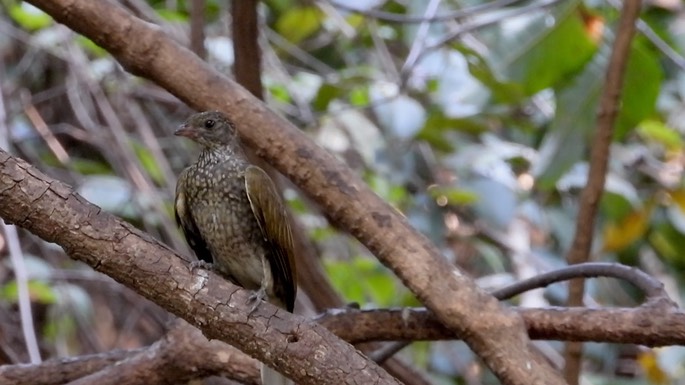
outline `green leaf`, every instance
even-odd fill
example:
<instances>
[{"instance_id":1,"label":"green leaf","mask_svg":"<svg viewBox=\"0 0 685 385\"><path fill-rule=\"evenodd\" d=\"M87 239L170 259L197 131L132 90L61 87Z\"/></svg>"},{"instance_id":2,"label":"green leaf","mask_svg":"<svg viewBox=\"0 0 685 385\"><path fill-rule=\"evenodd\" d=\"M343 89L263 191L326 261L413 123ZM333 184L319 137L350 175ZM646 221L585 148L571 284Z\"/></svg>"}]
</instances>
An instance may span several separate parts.
<instances>
[{"instance_id":1,"label":"green leaf","mask_svg":"<svg viewBox=\"0 0 685 385\"><path fill-rule=\"evenodd\" d=\"M29 294L32 301L38 302L44 304L52 304L56 302L57 296L52 287L41 281L31 280L28 283ZM3 286L0 292L0 296L5 300L9 302L16 303L18 300L18 287L16 281L13 280Z\"/></svg>"},{"instance_id":2,"label":"green leaf","mask_svg":"<svg viewBox=\"0 0 685 385\"><path fill-rule=\"evenodd\" d=\"M104 57L110 54L104 49L91 40L79 34L76 39L79 45L80 45L93 55L96 57Z\"/></svg>"},{"instance_id":3,"label":"green leaf","mask_svg":"<svg viewBox=\"0 0 685 385\"><path fill-rule=\"evenodd\" d=\"M96 161L88 159L72 157L69 164L74 170L83 175L108 175L114 173L107 163Z\"/></svg>"},{"instance_id":4,"label":"green leaf","mask_svg":"<svg viewBox=\"0 0 685 385\"><path fill-rule=\"evenodd\" d=\"M446 133L451 131L465 134L476 135L488 131L488 125L487 121L489 117L483 114L475 117L465 118L451 118L446 116L440 111L431 111L428 116L421 131L416 135L416 139L422 140L427 142L435 149L448 153L454 151L454 146L447 139Z\"/></svg>"},{"instance_id":5,"label":"green leaf","mask_svg":"<svg viewBox=\"0 0 685 385\"><path fill-rule=\"evenodd\" d=\"M474 204L479 200L479 196L476 192L445 186L433 186L428 189L429 195L438 201L445 200L445 203L451 205L457 205L461 206Z\"/></svg>"},{"instance_id":6,"label":"green leaf","mask_svg":"<svg viewBox=\"0 0 685 385\"><path fill-rule=\"evenodd\" d=\"M141 163L141 164L150 177L159 185L163 185L165 181L164 175L155 158L151 151L146 147L140 143L136 141L132 140L131 144L136 155Z\"/></svg>"},{"instance_id":7,"label":"green leaf","mask_svg":"<svg viewBox=\"0 0 685 385\"><path fill-rule=\"evenodd\" d=\"M397 289L394 277L389 270L381 265L374 259L363 257L356 257L348 261L330 261L325 263L325 267L334 286L338 291L342 293L346 300L359 303L364 304L370 300L376 304L383 307L387 306L396 305L400 298L397 294Z\"/></svg>"},{"instance_id":8,"label":"green leaf","mask_svg":"<svg viewBox=\"0 0 685 385\"><path fill-rule=\"evenodd\" d=\"M657 56L646 46L647 42L644 38L635 38L632 43L624 80L619 114L617 118L614 137L618 140L622 140L626 134L632 131L639 123L653 114L656 107L656 101L660 91L663 78L663 73Z\"/></svg>"},{"instance_id":9,"label":"green leaf","mask_svg":"<svg viewBox=\"0 0 685 385\"><path fill-rule=\"evenodd\" d=\"M366 181L372 189L375 192L385 200L393 205L398 206L400 205L408 199L408 194L405 188L401 186L393 184L387 179L373 173L368 173L365 178Z\"/></svg>"},{"instance_id":10,"label":"green leaf","mask_svg":"<svg viewBox=\"0 0 685 385\"><path fill-rule=\"evenodd\" d=\"M670 151L680 151L683 147L683 140L678 132L664 123L656 120L648 119L640 123L637 129L637 133L646 141L660 144Z\"/></svg>"},{"instance_id":11,"label":"green leaf","mask_svg":"<svg viewBox=\"0 0 685 385\"><path fill-rule=\"evenodd\" d=\"M668 223L664 222L659 225L654 227L648 238L649 242L659 255L671 264L681 270L685 267L685 239L685 235L681 233Z\"/></svg>"},{"instance_id":12,"label":"green leaf","mask_svg":"<svg viewBox=\"0 0 685 385\"><path fill-rule=\"evenodd\" d=\"M330 227L326 226L327 227L316 227L310 230L310 236L314 242L321 242L326 240L335 235L335 231Z\"/></svg>"},{"instance_id":13,"label":"green leaf","mask_svg":"<svg viewBox=\"0 0 685 385\"><path fill-rule=\"evenodd\" d=\"M189 18L187 13L182 11L165 8L160 8L156 10L156 11L161 18L167 21L184 23L188 21Z\"/></svg>"},{"instance_id":14,"label":"green leaf","mask_svg":"<svg viewBox=\"0 0 685 385\"><path fill-rule=\"evenodd\" d=\"M571 84L557 91L557 110L553 121L540 146L540 159L533 169L533 175L537 176L537 186L543 188L549 188L574 164L584 156L592 134L596 128L599 99L604 86L611 45L611 41L606 41L590 63L579 76L575 78ZM631 50L614 136L615 140L621 138L640 122L646 118L654 111L662 76L662 72L654 56L649 56L642 43L634 41Z\"/></svg>"},{"instance_id":15,"label":"green leaf","mask_svg":"<svg viewBox=\"0 0 685 385\"><path fill-rule=\"evenodd\" d=\"M454 151L454 146L444 139L443 132L436 130L428 130L424 128L416 135L415 139L424 141L430 145L434 150L440 151L446 153L450 153Z\"/></svg>"},{"instance_id":16,"label":"green leaf","mask_svg":"<svg viewBox=\"0 0 685 385\"><path fill-rule=\"evenodd\" d=\"M363 86L353 88L350 92L349 99L350 103L354 106L361 107L367 107L370 103L370 99L368 86L365 85Z\"/></svg>"},{"instance_id":17,"label":"green leaf","mask_svg":"<svg viewBox=\"0 0 685 385\"><path fill-rule=\"evenodd\" d=\"M621 195L607 191L602 195L600 203L600 209L605 220L608 219L617 221L622 219L632 212L634 208L630 201Z\"/></svg>"},{"instance_id":18,"label":"green leaf","mask_svg":"<svg viewBox=\"0 0 685 385\"><path fill-rule=\"evenodd\" d=\"M340 87L329 83L325 83L318 89L316 97L314 98L313 105L314 108L319 111L326 111L331 101L339 97L343 93Z\"/></svg>"},{"instance_id":19,"label":"green leaf","mask_svg":"<svg viewBox=\"0 0 685 385\"><path fill-rule=\"evenodd\" d=\"M277 101L287 104L291 102L291 97L287 89L284 85L279 84L275 84L268 87L268 89L272 97Z\"/></svg>"},{"instance_id":20,"label":"green leaf","mask_svg":"<svg viewBox=\"0 0 685 385\"><path fill-rule=\"evenodd\" d=\"M296 44L310 36L320 28L323 16L322 12L317 7L311 6L297 7L290 9L280 16L275 25L277 32L290 42Z\"/></svg>"},{"instance_id":21,"label":"green leaf","mask_svg":"<svg viewBox=\"0 0 685 385\"><path fill-rule=\"evenodd\" d=\"M36 7L23 1L18 4L10 6L9 11L9 16L23 28L30 31L40 30L41 29L51 25L53 21L51 17Z\"/></svg>"},{"instance_id":22,"label":"green leaf","mask_svg":"<svg viewBox=\"0 0 685 385\"><path fill-rule=\"evenodd\" d=\"M559 17L564 17L551 28L545 28L530 41L531 45L528 50L523 52L511 62L507 69L507 73L509 78L522 84L527 95L532 95L544 89L552 87L564 81L582 69L596 51L597 46L586 31L584 23L579 11L575 10ZM530 34L534 27L524 29L523 34ZM521 37L512 36L512 41L515 41ZM541 23L545 23L544 19Z\"/></svg>"},{"instance_id":23,"label":"green leaf","mask_svg":"<svg viewBox=\"0 0 685 385\"><path fill-rule=\"evenodd\" d=\"M518 83L501 79L492 69L487 60L474 50L463 45L454 45L454 48L460 51L467 60L469 71L473 77L479 81L489 89L495 102L498 103L512 103L517 102L524 97L524 91L522 86Z\"/></svg>"},{"instance_id":24,"label":"green leaf","mask_svg":"<svg viewBox=\"0 0 685 385\"><path fill-rule=\"evenodd\" d=\"M537 179L536 184L539 188L546 189L552 188L558 179L574 164L580 160L585 153L590 135L596 125L596 111L603 84L605 70L611 48L607 43L595 56L592 61L579 76L573 79L572 83L556 91L557 103L557 108L555 116L542 141L539 151L539 158L532 168L532 173Z\"/></svg>"}]
</instances>

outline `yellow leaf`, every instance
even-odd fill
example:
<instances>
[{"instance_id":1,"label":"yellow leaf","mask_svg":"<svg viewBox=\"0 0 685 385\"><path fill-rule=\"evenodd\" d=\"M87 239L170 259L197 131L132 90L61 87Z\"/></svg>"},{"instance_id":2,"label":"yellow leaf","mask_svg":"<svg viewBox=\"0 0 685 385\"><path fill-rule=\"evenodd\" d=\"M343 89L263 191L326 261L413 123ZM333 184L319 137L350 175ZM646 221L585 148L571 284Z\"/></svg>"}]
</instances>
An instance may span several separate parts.
<instances>
[{"instance_id":1,"label":"yellow leaf","mask_svg":"<svg viewBox=\"0 0 685 385\"><path fill-rule=\"evenodd\" d=\"M677 190L670 192L670 196L671 198L676 204L682 212L685 212L685 189L679 189L681 190Z\"/></svg>"},{"instance_id":2,"label":"yellow leaf","mask_svg":"<svg viewBox=\"0 0 685 385\"><path fill-rule=\"evenodd\" d=\"M647 228L652 208L652 204L647 204L644 208L631 212L619 221L612 221L607 223L603 229L603 251L610 252L620 251L631 245L637 240L642 238Z\"/></svg>"},{"instance_id":3,"label":"yellow leaf","mask_svg":"<svg viewBox=\"0 0 685 385\"><path fill-rule=\"evenodd\" d=\"M659 366L658 358L655 352L651 349L641 353L638 357L638 362L642 369L645 374L645 376L651 384L668 384L670 381L668 374Z\"/></svg>"},{"instance_id":4,"label":"yellow leaf","mask_svg":"<svg viewBox=\"0 0 685 385\"><path fill-rule=\"evenodd\" d=\"M280 17L276 23L276 30L286 39L292 43L296 44L310 36L320 28L323 15L321 11L315 7L310 6L306 7L298 7L288 10Z\"/></svg>"}]
</instances>

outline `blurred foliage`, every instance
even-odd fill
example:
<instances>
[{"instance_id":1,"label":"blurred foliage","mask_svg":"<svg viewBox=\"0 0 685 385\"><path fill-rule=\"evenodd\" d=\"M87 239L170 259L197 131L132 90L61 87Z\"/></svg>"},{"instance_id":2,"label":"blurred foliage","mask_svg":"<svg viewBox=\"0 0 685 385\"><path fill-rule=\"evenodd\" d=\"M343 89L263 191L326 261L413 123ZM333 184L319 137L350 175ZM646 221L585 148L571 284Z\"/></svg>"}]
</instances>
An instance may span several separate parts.
<instances>
[{"instance_id":1,"label":"blurred foliage","mask_svg":"<svg viewBox=\"0 0 685 385\"><path fill-rule=\"evenodd\" d=\"M567 0L544 6L536 2L517 2L456 19L426 23L392 22L365 14L371 9L406 17L425 16L426 1L353 0L343 4L362 10L354 13L326 1L270 0L260 3L264 35L264 83L269 104L350 165L380 195L439 246L446 256L491 289L563 265L575 228L579 193L587 182L588 158L618 14L612 2ZM172 130L191 110L155 86L125 73L104 50L52 21L48 16L19 0L1 0L0 65L7 132L0 132L1 144L52 175L71 184L86 197L181 250L187 250L174 225L169 207L177 172L194 157L196 148L171 136ZM601 201L592 259L633 264L664 280L673 299L680 302L685 276L685 187L683 183L685 115L684 39L685 14L681 3L656 0L645 4L643 32L633 40L610 158L605 193ZM40 333L46 355L79 354L109 347L136 346L152 341L164 331L160 310L114 286L96 284L93 277L75 279L61 273L74 270L61 253L22 233L21 244L44 260L41 276L31 280L28 289L40 313ZM307 200L288 188L286 197L320 251L329 279L345 300L368 308L419 304L394 276L355 241L337 232ZM588 347L586 381L593 384L658 384L684 381L683 349L675 347L657 350L596 344ZM462 344L447 342L417 344L403 353L439 383L492 382L491 376L474 378L469 365L480 365ZM208 62L228 74L233 58L225 26L227 2L206 0ZM180 41L187 41L188 1L155 0L138 10ZM599 305L634 305L642 296L613 280L596 280L588 286L588 296ZM522 294L515 302L543 306L563 302L565 293L557 285L543 294ZM16 310L16 285L8 263L0 271L3 307ZM461 1L441 1L436 16L482 4L479 0ZM64 287L91 287L81 293L92 302L65 292ZM94 308L101 297L108 298L109 309ZM81 312L63 311L77 305ZM629 364L616 364L625 355Z\"/></svg>"}]
</instances>

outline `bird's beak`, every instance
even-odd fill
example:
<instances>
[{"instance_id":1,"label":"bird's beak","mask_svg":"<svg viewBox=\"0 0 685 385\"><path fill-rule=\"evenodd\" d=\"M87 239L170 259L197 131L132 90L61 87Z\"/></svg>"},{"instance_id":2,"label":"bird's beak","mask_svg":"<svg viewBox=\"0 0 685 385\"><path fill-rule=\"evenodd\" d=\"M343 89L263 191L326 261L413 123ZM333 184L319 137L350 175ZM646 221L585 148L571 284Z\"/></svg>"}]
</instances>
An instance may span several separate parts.
<instances>
[{"instance_id":1,"label":"bird's beak","mask_svg":"<svg viewBox=\"0 0 685 385\"><path fill-rule=\"evenodd\" d=\"M182 124L174 133L174 135L179 136L183 136L188 138L193 139L197 137L197 132L191 127L187 124Z\"/></svg>"}]
</instances>

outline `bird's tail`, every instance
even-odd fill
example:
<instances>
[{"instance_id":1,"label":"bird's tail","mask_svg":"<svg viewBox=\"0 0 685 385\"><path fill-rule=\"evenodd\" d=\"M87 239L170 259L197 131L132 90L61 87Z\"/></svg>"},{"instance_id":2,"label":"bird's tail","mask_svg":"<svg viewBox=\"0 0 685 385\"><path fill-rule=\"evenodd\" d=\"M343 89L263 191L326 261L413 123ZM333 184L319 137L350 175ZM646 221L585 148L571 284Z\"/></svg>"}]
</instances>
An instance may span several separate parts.
<instances>
[{"instance_id":1,"label":"bird's tail","mask_svg":"<svg viewBox=\"0 0 685 385\"><path fill-rule=\"evenodd\" d=\"M294 385L293 381L289 379L275 370L271 368L264 364L261 364L261 379L263 385Z\"/></svg>"}]
</instances>

